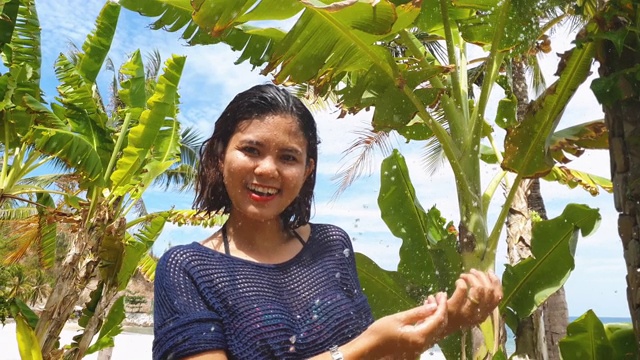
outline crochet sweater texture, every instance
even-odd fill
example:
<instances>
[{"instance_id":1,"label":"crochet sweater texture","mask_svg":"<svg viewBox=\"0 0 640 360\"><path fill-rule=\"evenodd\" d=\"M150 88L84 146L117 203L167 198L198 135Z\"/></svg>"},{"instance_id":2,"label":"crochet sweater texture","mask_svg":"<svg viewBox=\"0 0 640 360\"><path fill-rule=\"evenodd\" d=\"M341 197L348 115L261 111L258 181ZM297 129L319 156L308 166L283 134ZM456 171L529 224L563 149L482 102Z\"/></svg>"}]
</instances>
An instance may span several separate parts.
<instances>
[{"instance_id":1,"label":"crochet sweater texture","mask_svg":"<svg viewBox=\"0 0 640 360\"><path fill-rule=\"evenodd\" d=\"M311 224L311 233L304 248L290 260L279 264L262 264L230 256L205 247L196 242L171 248L161 258L157 267L155 283L153 359L177 359L211 350L224 349L229 359L304 359L326 351L333 345L342 345L362 333L373 321L371 311L357 277L353 248L348 235L336 226L324 224Z\"/></svg>"}]
</instances>

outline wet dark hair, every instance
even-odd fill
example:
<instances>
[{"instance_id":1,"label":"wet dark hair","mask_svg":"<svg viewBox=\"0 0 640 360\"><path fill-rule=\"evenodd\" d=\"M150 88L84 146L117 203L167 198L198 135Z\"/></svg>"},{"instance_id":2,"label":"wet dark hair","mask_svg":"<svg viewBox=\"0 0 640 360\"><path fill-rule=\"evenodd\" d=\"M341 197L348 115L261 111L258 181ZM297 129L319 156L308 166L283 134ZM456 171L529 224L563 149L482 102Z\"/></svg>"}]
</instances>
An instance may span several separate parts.
<instances>
[{"instance_id":1,"label":"wet dark hair","mask_svg":"<svg viewBox=\"0 0 640 360\"><path fill-rule=\"evenodd\" d=\"M307 177L298 195L288 207L282 212L281 217L284 226L293 229L309 222L316 176L318 149L319 140L315 121L313 116L304 104L297 98L284 89L271 84L264 84L255 86L236 95L224 110L216 122L212 136L204 142L200 152L200 163L197 173L195 190L196 196L193 205L194 209L205 212L209 214L218 212L229 213L231 206L231 202L223 182L223 176L220 165L229 142L241 122L249 120L264 119L271 115L288 115L297 120L307 142L307 166L312 159L315 166Z\"/></svg>"}]
</instances>

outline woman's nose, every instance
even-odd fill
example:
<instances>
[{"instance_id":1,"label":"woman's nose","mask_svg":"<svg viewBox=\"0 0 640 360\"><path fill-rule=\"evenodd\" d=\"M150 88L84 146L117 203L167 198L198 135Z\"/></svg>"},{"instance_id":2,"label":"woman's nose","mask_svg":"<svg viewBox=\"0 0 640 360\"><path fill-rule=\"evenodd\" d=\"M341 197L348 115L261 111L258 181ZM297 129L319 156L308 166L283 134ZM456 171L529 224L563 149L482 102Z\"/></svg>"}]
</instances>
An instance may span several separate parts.
<instances>
[{"instance_id":1,"label":"woman's nose","mask_svg":"<svg viewBox=\"0 0 640 360\"><path fill-rule=\"evenodd\" d=\"M267 176L273 177L277 175L278 172L277 165L272 157L264 157L257 162L254 172L256 175Z\"/></svg>"}]
</instances>

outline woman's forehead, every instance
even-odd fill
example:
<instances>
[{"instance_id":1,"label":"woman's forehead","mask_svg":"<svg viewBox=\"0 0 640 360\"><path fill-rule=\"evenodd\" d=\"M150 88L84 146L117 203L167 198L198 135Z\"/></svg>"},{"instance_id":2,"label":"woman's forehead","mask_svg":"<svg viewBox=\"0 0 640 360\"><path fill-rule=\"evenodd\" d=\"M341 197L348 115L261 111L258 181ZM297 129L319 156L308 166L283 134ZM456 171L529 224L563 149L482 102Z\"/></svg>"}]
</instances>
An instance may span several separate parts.
<instances>
[{"instance_id":1,"label":"woman's forehead","mask_svg":"<svg viewBox=\"0 0 640 360\"><path fill-rule=\"evenodd\" d=\"M234 133L258 133L277 134L283 132L292 135L300 136L304 138L304 134L301 128L299 120L292 116L288 115L268 115L268 116L252 119L244 120L238 123Z\"/></svg>"}]
</instances>

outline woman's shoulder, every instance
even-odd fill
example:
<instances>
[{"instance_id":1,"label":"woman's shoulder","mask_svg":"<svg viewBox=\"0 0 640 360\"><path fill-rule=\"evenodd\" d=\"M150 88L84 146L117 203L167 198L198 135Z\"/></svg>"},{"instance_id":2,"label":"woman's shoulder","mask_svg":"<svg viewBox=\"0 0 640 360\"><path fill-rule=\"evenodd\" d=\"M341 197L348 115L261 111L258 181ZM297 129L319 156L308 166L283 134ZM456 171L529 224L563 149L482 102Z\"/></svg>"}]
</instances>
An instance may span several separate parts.
<instances>
[{"instance_id":1,"label":"woman's shoulder","mask_svg":"<svg viewBox=\"0 0 640 360\"><path fill-rule=\"evenodd\" d=\"M345 230L338 226L333 224L323 223L311 223L312 232L315 236L330 237L344 237L349 238L349 236Z\"/></svg>"},{"instance_id":2,"label":"woman's shoulder","mask_svg":"<svg viewBox=\"0 0 640 360\"><path fill-rule=\"evenodd\" d=\"M334 243L344 245L351 247L351 240L347 232L339 226L331 224L322 224L312 223L312 236L315 238L313 239L326 244L330 243Z\"/></svg>"},{"instance_id":3,"label":"woman's shoulder","mask_svg":"<svg viewBox=\"0 0 640 360\"><path fill-rule=\"evenodd\" d=\"M216 252L196 242L194 242L187 244L173 246L163 253L157 264L157 269L182 272L187 271L188 273L188 268L197 263L203 262L207 262L207 260L212 255L210 254Z\"/></svg>"}]
</instances>

